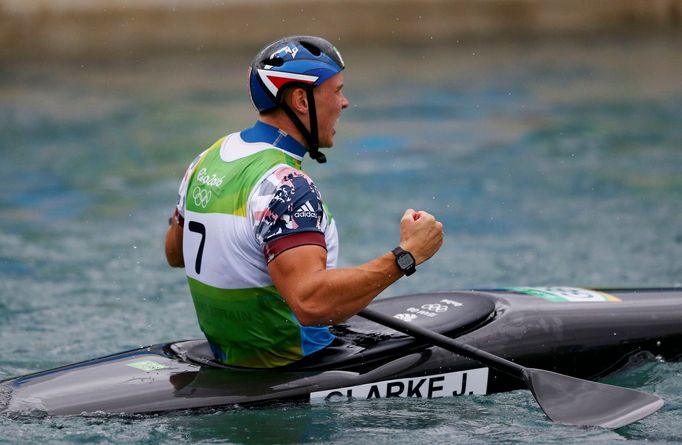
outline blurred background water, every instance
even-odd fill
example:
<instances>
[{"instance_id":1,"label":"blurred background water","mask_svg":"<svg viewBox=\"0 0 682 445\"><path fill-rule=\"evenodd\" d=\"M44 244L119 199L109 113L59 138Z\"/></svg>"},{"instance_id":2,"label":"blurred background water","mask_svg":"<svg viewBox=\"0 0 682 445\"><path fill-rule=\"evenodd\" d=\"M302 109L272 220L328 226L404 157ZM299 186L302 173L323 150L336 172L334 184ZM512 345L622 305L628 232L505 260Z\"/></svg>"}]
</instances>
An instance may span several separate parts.
<instances>
[{"instance_id":1,"label":"blurred background water","mask_svg":"<svg viewBox=\"0 0 682 445\"><path fill-rule=\"evenodd\" d=\"M340 228L342 267L363 262L396 246L399 220L406 206L429 211L443 221L447 236L442 250L414 276L400 281L380 298L413 292L529 285L613 286L682 286L682 55L679 36L611 36L584 38L465 39L439 44L340 47L347 64L345 89L352 106L344 112L326 165L305 164L332 210ZM157 342L201 337L183 273L166 267L162 240L183 170L196 154L221 136L252 124L255 118L246 93L246 68L255 49L229 52L191 51L161 54L139 54L121 59L74 58L60 61L29 60L0 66L0 379ZM459 443L569 442L606 443L625 440L670 443L682 442L682 365L652 361L610 377L609 381L657 393L668 401L662 412L616 432L553 425L542 416L527 390L487 397L434 400L395 400L257 410L235 409L188 415L130 418L0 418L0 443L161 443L190 442L213 443Z\"/></svg>"}]
</instances>

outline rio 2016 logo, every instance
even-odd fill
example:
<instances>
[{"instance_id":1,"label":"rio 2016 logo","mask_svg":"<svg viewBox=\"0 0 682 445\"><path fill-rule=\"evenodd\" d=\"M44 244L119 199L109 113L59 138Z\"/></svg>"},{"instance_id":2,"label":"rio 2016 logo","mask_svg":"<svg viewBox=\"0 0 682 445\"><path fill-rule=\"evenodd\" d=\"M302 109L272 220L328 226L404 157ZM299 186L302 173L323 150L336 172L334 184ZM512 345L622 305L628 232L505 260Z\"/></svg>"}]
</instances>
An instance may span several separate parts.
<instances>
[{"instance_id":1,"label":"rio 2016 logo","mask_svg":"<svg viewBox=\"0 0 682 445\"><path fill-rule=\"evenodd\" d=\"M399 313L401 314L398 314L394 315L394 317L400 320L409 322L417 318L417 315L413 314Z\"/></svg>"},{"instance_id":2,"label":"rio 2016 logo","mask_svg":"<svg viewBox=\"0 0 682 445\"><path fill-rule=\"evenodd\" d=\"M224 177L219 177L215 174L208 174L206 168L202 168L198 173L196 180L201 183L208 186L215 187L219 187L223 184Z\"/></svg>"}]
</instances>

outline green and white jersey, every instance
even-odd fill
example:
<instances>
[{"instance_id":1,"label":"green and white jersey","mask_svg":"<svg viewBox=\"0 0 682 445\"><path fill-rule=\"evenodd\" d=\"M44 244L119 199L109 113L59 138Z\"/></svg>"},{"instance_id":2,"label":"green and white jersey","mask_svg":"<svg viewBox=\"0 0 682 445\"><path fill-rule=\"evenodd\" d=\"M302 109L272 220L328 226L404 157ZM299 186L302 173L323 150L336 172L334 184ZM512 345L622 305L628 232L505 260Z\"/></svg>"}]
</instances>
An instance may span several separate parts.
<instances>
[{"instance_id":1,"label":"green and white jersey","mask_svg":"<svg viewBox=\"0 0 682 445\"><path fill-rule=\"evenodd\" d=\"M266 264L280 253L290 248L307 244L319 245L327 249L327 268L336 268L338 252L338 237L335 224L312 180L300 170L305 148L294 139L274 127L258 122L254 127L224 137L196 158L185 174L179 190L178 211L183 218L183 252L186 272L199 323L218 360L226 364L249 367L274 367L292 363L327 346L334 338L327 327L307 327L300 324L273 285Z\"/></svg>"}]
</instances>

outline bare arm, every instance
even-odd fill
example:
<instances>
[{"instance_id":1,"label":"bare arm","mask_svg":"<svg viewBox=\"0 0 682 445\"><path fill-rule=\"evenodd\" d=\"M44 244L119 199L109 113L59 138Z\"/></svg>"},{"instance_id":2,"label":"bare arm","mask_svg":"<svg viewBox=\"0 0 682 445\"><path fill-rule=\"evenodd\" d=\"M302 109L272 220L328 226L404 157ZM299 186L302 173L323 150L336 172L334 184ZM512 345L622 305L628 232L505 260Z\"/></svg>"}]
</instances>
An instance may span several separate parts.
<instances>
[{"instance_id":1,"label":"bare arm","mask_svg":"<svg viewBox=\"0 0 682 445\"><path fill-rule=\"evenodd\" d=\"M343 321L356 314L371 302L377 295L402 276L396 264L394 254L388 252L362 265L352 268L326 270L326 252L322 247L304 245L283 252L268 264L268 268L273 282L302 325L328 325ZM421 264L432 256L442 245L442 224L431 215L425 212L416 212L410 209L405 212L401 221L401 237L400 246L414 255L417 264Z\"/></svg>"},{"instance_id":2,"label":"bare arm","mask_svg":"<svg viewBox=\"0 0 682 445\"><path fill-rule=\"evenodd\" d=\"M171 223L166 233L165 244L165 253L168 264L172 267L184 267L183 248L183 227L178 224L176 217L171 217Z\"/></svg>"}]
</instances>

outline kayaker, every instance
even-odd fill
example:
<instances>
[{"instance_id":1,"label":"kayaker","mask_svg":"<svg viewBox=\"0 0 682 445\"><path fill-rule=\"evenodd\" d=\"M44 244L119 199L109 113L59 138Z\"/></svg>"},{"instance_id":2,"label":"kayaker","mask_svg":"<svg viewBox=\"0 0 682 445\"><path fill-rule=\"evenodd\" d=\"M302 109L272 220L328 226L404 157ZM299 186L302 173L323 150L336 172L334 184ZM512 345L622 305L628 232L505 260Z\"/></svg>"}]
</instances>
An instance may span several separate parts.
<instances>
[{"instance_id":1,"label":"kayaker","mask_svg":"<svg viewBox=\"0 0 682 445\"><path fill-rule=\"evenodd\" d=\"M259 116L255 126L221 138L192 162L181 181L177 205L166 235L165 253L170 266L185 268L199 323L217 360L228 365L264 368L286 365L322 350L335 340L327 327L345 320L360 311L383 290L435 254L443 241L442 224L426 211L406 210L400 222L399 246L358 267L337 269L338 239L335 222L311 178L300 169L305 153L322 164L326 159L318 148L333 146L336 122L349 103L343 92L343 59L335 47L321 37L295 36L281 39L263 47L249 68L249 93Z\"/></svg>"}]
</instances>

